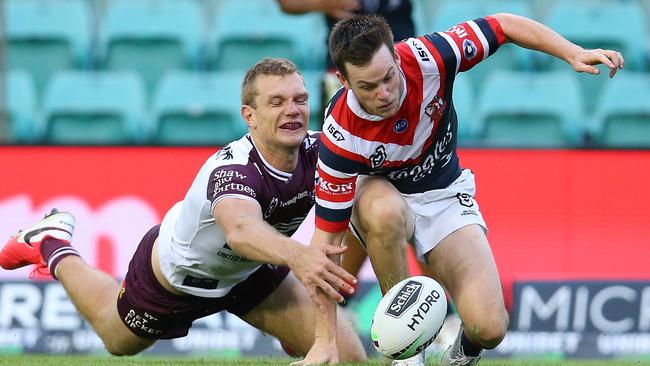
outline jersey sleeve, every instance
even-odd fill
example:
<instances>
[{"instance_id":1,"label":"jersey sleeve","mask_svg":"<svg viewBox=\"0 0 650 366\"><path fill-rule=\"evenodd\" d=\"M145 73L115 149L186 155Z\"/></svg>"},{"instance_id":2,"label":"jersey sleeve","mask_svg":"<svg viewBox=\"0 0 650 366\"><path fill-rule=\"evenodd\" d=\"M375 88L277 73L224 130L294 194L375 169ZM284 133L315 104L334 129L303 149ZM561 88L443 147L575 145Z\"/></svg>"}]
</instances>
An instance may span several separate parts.
<instances>
[{"instance_id":1,"label":"jersey sleeve","mask_svg":"<svg viewBox=\"0 0 650 366\"><path fill-rule=\"evenodd\" d=\"M489 16L483 18L479 18L461 23L452 27L448 30L444 32L438 32L419 37L435 55L440 57L445 66L447 72L457 74L458 72L467 71L491 55L505 42L506 38L502 28L497 19Z\"/></svg>"},{"instance_id":2,"label":"jersey sleeve","mask_svg":"<svg viewBox=\"0 0 650 366\"><path fill-rule=\"evenodd\" d=\"M249 177L250 174L240 165L228 165L215 168L210 174L208 184L207 197L211 204L211 208L214 209L215 205L221 200L225 198L235 198L247 200L257 200L259 193L255 183L255 177Z\"/></svg>"},{"instance_id":3,"label":"jersey sleeve","mask_svg":"<svg viewBox=\"0 0 650 366\"><path fill-rule=\"evenodd\" d=\"M316 186L316 206L315 210L316 222L316 227L324 231L333 233L346 231L351 215L356 186L357 169L351 165L357 165L336 152L336 147L327 138L326 134L321 134L321 139L317 169L318 175L318 182Z\"/></svg>"}]
</instances>

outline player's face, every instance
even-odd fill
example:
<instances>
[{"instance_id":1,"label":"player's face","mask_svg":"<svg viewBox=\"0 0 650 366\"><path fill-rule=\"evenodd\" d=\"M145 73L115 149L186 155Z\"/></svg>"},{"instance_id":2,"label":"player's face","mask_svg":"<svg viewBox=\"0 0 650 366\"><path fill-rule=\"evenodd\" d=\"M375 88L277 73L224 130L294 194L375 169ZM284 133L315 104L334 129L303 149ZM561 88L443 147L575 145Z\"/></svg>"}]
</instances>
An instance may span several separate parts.
<instances>
[{"instance_id":1,"label":"player's face","mask_svg":"<svg viewBox=\"0 0 650 366\"><path fill-rule=\"evenodd\" d=\"M263 75L257 78L256 83L257 96L255 98L256 108L251 108L252 119L249 123L251 130L256 139L280 148L285 147L294 148L300 146L307 132L310 111L308 101L308 94L301 76L296 73L283 76Z\"/></svg>"},{"instance_id":2,"label":"player's face","mask_svg":"<svg viewBox=\"0 0 650 366\"><path fill-rule=\"evenodd\" d=\"M345 65L348 76L347 80L340 78L344 85L352 90L363 108L368 113L386 118L394 116L398 112L402 90L401 74L398 68L398 63L394 56L384 44L375 54L368 65L364 66L357 66L347 63Z\"/></svg>"}]
</instances>

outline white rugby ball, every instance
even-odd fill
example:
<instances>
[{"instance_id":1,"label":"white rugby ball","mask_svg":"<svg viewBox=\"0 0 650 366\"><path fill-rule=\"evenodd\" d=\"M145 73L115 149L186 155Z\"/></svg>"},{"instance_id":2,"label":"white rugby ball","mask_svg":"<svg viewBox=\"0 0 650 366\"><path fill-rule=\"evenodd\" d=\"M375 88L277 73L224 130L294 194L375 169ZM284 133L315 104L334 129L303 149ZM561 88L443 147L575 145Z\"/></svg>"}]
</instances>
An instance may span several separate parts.
<instances>
[{"instance_id":1,"label":"white rugby ball","mask_svg":"<svg viewBox=\"0 0 650 366\"><path fill-rule=\"evenodd\" d=\"M430 277L420 276L415 276L406 279L393 286L383 297L379 303L373 317L371 328L371 339L376 350L389 358L400 360L411 357L419 353L432 343L442 327L447 311L447 302L443 287Z\"/></svg>"}]
</instances>

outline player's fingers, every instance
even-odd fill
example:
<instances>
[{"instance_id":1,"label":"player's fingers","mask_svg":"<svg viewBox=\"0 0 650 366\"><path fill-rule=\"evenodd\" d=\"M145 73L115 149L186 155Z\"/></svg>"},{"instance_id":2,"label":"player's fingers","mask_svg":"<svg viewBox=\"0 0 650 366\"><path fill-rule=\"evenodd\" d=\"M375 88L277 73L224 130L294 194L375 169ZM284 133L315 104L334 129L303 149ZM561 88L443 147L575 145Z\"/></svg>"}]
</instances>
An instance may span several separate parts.
<instances>
[{"instance_id":1,"label":"player's fingers","mask_svg":"<svg viewBox=\"0 0 650 366\"><path fill-rule=\"evenodd\" d=\"M328 271L332 273L336 276L344 281L349 284L355 284L357 283L357 279L343 268L333 262L330 263L332 264L327 267Z\"/></svg>"},{"instance_id":2,"label":"player's fingers","mask_svg":"<svg viewBox=\"0 0 650 366\"><path fill-rule=\"evenodd\" d=\"M323 246L324 253L327 255L336 255L344 253L347 249L347 246L346 246L345 246L325 245L327 246Z\"/></svg>"},{"instance_id":3,"label":"player's fingers","mask_svg":"<svg viewBox=\"0 0 650 366\"><path fill-rule=\"evenodd\" d=\"M617 52L617 56L619 60L619 67L621 70L624 66L625 62L624 58L620 52Z\"/></svg>"},{"instance_id":4,"label":"player's fingers","mask_svg":"<svg viewBox=\"0 0 650 366\"><path fill-rule=\"evenodd\" d=\"M603 51L595 53L595 61L599 62L611 69L617 67L608 57L605 53L606 52Z\"/></svg>"},{"instance_id":5,"label":"player's fingers","mask_svg":"<svg viewBox=\"0 0 650 366\"><path fill-rule=\"evenodd\" d=\"M600 74L600 70L595 66L580 62L582 63L575 64L574 69L578 72L583 72L592 74L596 75Z\"/></svg>"},{"instance_id":6,"label":"player's fingers","mask_svg":"<svg viewBox=\"0 0 650 366\"><path fill-rule=\"evenodd\" d=\"M613 65L612 68L620 68L621 66L621 56L619 52L608 50L604 50L603 52L607 58L611 61L612 65Z\"/></svg>"},{"instance_id":7,"label":"player's fingers","mask_svg":"<svg viewBox=\"0 0 650 366\"><path fill-rule=\"evenodd\" d=\"M333 300L337 302L342 302L344 299L342 295L327 281L323 279L321 279L318 284L318 288L328 297Z\"/></svg>"},{"instance_id":8,"label":"player's fingers","mask_svg":"<svg viewBox=\"0 0 650 366\"><path fill-rule=\"evenodd\" d=\"M325 276L326 281L332 286L336 288L339 292L343 291L350 294L353 294L355 290L355 287L348 282L331 273L329 273Z\"/></svg>"},{"instance_id":9,"label":"player's fingers","mask_svg":"<svg viewBox=\"0 0 650 366\"><path fill-rule=\"evenodd\" d=\"M609 76L609 78L613 78L615 75L618 69L618 68L619 67L610 69Z\"/></svg>"}]
</instances>

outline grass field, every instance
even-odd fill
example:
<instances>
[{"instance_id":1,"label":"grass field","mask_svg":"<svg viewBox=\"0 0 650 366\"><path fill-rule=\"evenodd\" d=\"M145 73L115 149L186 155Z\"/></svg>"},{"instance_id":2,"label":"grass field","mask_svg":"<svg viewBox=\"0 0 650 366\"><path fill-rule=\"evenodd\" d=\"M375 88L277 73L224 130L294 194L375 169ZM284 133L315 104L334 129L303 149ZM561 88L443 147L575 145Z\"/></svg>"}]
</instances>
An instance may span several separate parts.
<instances>
[{"instance_id":1,"label":"grass field","mask_svg":"<svg viewBox=\"0 0 650 366\"><path fill-rule=\"evenodd\" d=\"M286 358L243 358L239 359L197 358L184 358L180 357L164 358L140 357L99 357L77 356L0 356L0 365L7 366L94 366L115 365L138 366L217 366L225 365L244 366L267 365L287 365L294 360ZM599 361L554 361L518 360L486 360L480 361L480 366L606 366L650 366L650 361L603 360ZM381 359L371 359L367 363L359 364L341 364L349 366L357 365L380 366L390 365L388 361ZM430 360L427 364L433 366L438 364L438 360Z\"/></svg>"}]
</instances>

